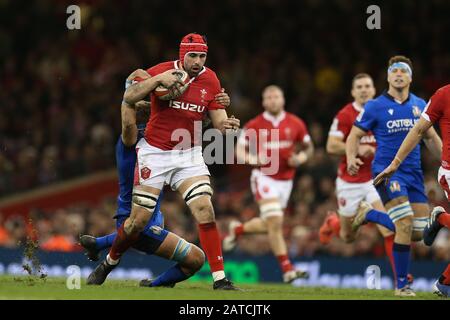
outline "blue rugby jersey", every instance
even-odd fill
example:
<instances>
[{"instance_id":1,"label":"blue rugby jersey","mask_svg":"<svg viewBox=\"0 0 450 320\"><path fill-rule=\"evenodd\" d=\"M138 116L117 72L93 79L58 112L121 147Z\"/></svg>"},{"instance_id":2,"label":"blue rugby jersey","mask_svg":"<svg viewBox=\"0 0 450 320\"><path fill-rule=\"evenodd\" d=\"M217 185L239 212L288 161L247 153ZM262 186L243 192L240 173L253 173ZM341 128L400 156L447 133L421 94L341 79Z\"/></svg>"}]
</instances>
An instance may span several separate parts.
<instances>
[{"instance_id":1,"label":"blue rugby jersey","mask_svg":"<svg viewBox=\"0 0 450 320\"><path fill-rule=\"evenodd\" d=\"M365 131L372 131L377 141L377 147L374 160L372 164L372 171L374 175L381 172L391 163L404 139L408 133L419 119L426 105L424 100L411 93L408 98L402 103L398 102L385 91L383 94L376 98L367 102L363 110L358 116L354 125ZM406 169L421 170L420 145L419 143L403 162L400 166L399 170Z\"/></svg>"}]
</instances>

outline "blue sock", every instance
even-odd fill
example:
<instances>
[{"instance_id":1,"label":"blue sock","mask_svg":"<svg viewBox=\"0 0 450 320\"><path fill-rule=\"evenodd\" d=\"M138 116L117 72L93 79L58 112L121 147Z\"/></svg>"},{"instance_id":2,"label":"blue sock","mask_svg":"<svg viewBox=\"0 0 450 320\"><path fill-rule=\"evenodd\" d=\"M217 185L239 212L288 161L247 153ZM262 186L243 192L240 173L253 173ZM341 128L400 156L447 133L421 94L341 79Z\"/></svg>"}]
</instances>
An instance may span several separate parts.
<instances>
[{"instance_id":1,"label":"blue sock","mask_svg":"<svg viewBox=\"0 0 450 320\"><path fill-rule=\"evenodd\" d=\"M111 247L115 238L117 234L117 232L114 232L114 233L101 237L97 237L96 240L96 246L98 250L103 250Z\"/></svg>"},{"instance_id":2,"label":"blue sock","mask_svg":"<svg viewBox=\"0 0 450 320\"><path fill-rule=\"evenodd\" d=\"M385 227L391 231L395 232L396 229L394 224L387 213L386 213L372 209L367 213L366 217L366 221L375 223L381 225Z\"/></svg>"},{"instance_id":3,"label":"blue sock","mask_svg":"<svg viewBox=\"0 0 450 320\"><path fill-rule=\"evenodd\" d=\"M180 282L188 278L189 278L181 269L179 265L180 264L176 264L160 275L153 281L151 286L153 287L166 285L175 283Z\"/></svg>"},{"instance_id":4,"label":"blue sock","mask_svg":"<svg viewBox=\"0 0 450 320\"><path fill-rule=\"evenodd\" d=\"M397 281L397 288L400 289L404 287L408 282L407 277L409 269L410 255L410 245L406 245L400 244L394 242L393 247L393 254L394 258Z\"/></svg>"}]
</instances>

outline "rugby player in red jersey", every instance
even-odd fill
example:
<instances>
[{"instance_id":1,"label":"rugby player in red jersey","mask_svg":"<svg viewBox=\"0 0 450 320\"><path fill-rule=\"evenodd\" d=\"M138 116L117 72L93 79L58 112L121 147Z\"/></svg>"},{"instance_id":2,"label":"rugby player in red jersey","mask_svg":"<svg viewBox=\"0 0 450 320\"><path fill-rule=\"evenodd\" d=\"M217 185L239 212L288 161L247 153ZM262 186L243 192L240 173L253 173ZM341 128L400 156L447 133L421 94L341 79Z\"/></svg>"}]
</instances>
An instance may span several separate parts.
<instances>
[{"instance_id":1,"label":"rugby player in red jersey","mask_svg":"<svg viewBox=\"0 0 450 320\"><path fill-rule=\"evenodd\" d=\"M223 105L217 102L215 96L222 91L220 83L214 71L205 66L208 49L205 37L195 33L191 33L182 38L179 49L179 60L161 63L148 69L149 78L128 87L124 95L124 102L132 105L150 94L151 98L151 115L147 124L145 136L137 145L139 184L133 189L133 205L131 215L118 230L116 238L106 259L94 271L87 280L93 284L101 284L118 263L123 253L133 245L153 214L158 197L164 185L168 184L182 195L198 223L200 243L205 253L212 272L214 289L233 290L237 289L225 276L220 236L216 224L211 198L213 191L210 184L209 172L202 155L201 136L202 121L207 114L215 127L224 133L228 129L237 129L240 124L238 119L228 117ZM185 91L171 100L161 100L152 92L160 83L155 84L153 78L172 70L185 70L190 78L189 85ZM180 83L167 87L171 90L180 91Z\"/></svg>"},{"instance_id":2,"label":"rugby player in red jersey","mask_svg":"<svg viewBox=\"0 0 450 320\"><path fill-rule=\"evenodd\" d=\"M297 168L306 162L313 154L313 145L304 122L295 115L284 110L285 101L282 89L274 84L264 88L262 95L263 99L262 103L265 111L247 123L237 145L236 154L239 161L254 166L251 177L251 188L255 199L259 206L260 216L243 223L232 221L229 226L229 234L225 237L223 242L224 250L231 250L235 247L237 238L244 234L267 233L272 250L278 261L283 274L283 281L289 283L299 278L304 278L308 276L307 272L295 269L288 256L287 246L283 234L283 220L284 210L287 206L293 185L293 179Z\"/></svg>"}]
</instances>

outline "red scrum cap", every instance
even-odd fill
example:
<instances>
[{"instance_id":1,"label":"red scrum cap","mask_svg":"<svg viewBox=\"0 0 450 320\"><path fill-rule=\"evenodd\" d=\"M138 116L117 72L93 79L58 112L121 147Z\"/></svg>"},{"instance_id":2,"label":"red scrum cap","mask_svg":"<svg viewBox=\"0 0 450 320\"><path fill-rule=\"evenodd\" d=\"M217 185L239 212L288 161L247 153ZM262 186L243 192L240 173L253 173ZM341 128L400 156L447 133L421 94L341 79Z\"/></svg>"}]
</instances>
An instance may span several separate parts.
<instances>
[{"instance_id":1,"label":"red scrum cap","mask_svg":"<svg viewBox=\"0 0 450 320\"><path fill-rule=\"evenodd\" d=\"M206 53L208 52L208 48L207 44L206 39L205 37L199 34L195 33L191 33L183 37L180 44L179 52L179 56L180 62L184 64L184 60L185 56L188 52L202 52Z\"/></svg>"}]
</instances>

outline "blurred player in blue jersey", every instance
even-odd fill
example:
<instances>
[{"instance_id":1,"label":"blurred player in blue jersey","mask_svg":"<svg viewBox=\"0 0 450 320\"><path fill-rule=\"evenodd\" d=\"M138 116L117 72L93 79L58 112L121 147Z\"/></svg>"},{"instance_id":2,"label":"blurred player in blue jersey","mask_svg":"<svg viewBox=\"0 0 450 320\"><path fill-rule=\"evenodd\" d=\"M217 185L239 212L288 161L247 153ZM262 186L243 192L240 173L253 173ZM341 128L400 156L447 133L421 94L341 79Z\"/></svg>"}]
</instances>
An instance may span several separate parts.
<instances>
[{"instance_id":1,"label":"blurred player in blue jersey","mask_svg":"<svg viewBox=\"0 0 450 320\"><path fill-rule=\"evenodd\" d=\"M160 209L161 195L159 196L153 215L143 232L140 233L138 241L134 244L134 248L147 254L152 254L178 262L172 267L155 279L145 279L140 282L140 286L171 286L190 277L203 266L205 259L203 251L193 244L164 229L164 219ZM134 106L130 106L123 102L121 107L122 133L116 145L116 159L119 178L119 187L118 206L115 217L118 229L130 214L135 172L135 166L137 158L135 147L137 142L143 135L143 129L148 118L149 102L141 101ZM88 258L94 261L98 260L101 251L111 247L117 233L115 232L106 236L97 238L87 235L80 236L80 243L87 251ZM127 78L127 84L131 83L134 78L146 79L148 75L144 70L138 69ZM87 281L88 284L102 284L90 275ZM165 81L174 81L167 74Z\"/></svg>"},{"instance_id":2,"label":"blurred player in blue jersey","mask_svg":"<svg viewBox=\"0 0 450 320\"><path fill-rule=\"evenodd\" d=\"M372 173L374 177L384 170L394 158L405 137L419 119L426 104L424 100L409 92L412 79L412 65L411 60L403 56L395 56L390 59L388 65L387 79L389 84L389 89L375 99L367 102L363 111L358 116L346 143L347 169L351 175L357 174L360 167L363 163L361 159L357 157L357 153L360 140L368 131L372 131L377 141L377 147L372 166ZM423 231L427 223L429 208L425 191L420 155L420 145L418 145L403 162L387 184L378 184L377 190L389 215L372 209L367 203L361 203L352 226L354 230L367 221L380 224L396 232L393 247L396 276L396 287L395 294L399 296L415 296L414 291L409 286L407 277L410 263L410 249L411 241L420 241L423 236ZM432 153L440 156L442 142L434 129L430 128L425 135L423 140Z\"/></svg>"}]
</instances>

